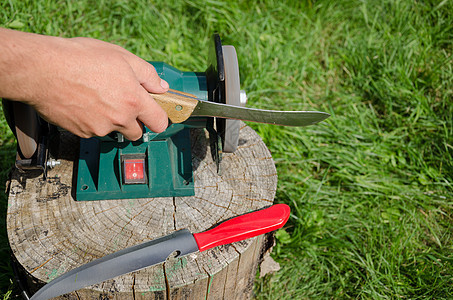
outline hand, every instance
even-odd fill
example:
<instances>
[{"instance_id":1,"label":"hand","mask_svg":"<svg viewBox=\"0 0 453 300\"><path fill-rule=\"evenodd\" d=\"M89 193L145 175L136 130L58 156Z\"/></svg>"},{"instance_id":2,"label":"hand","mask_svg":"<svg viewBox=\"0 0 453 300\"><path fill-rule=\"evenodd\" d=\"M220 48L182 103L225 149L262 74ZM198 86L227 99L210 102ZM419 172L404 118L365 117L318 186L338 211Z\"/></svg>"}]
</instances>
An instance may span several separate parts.
<instances>
[{"instance_id":1,"label":"hand","mask_svg":"<svg viewBox=\"0 0 453 300\"><path fill-rule=\"evenodd\" d=\"M34 107L43 118L81 137L104 136L113 131L120 131L128 140L138 140L142 135L142 123L155 132L163 132L168 124L167 115L159 105L154 101L149 93L165 93L168 89L168 83L160 79L153 66L119 46L89 38L75 38L71 39L52 37L0 29L0 88L0 97L24 102Z\"/></svg>"}]
</instances>

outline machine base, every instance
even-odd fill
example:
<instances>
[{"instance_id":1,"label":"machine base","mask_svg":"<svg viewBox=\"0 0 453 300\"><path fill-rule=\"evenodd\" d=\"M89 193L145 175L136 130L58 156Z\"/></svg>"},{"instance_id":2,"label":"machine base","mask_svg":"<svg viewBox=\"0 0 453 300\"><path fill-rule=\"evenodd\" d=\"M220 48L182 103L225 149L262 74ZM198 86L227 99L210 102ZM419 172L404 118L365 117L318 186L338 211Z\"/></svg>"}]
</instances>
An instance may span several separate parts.
<instances>
[{"instance_id":1,"label":"machine base","mask_svg":"<svg viewBox=\"0 0 453 300\"><path fill-rule=\"evenodd\" d=\"M170 197L193 196L194 192L191 158L190 129L185 129L166 139L144 142L102 142L97 138L81 139L77 172L76 201L82 201L112 199L147 198L156 197ZM144 168L137 169L144 172L145 179L143 183L136 183L128 184L125 176L124 157L142 157L144 161Z\"/></svg>"}]
</instances>

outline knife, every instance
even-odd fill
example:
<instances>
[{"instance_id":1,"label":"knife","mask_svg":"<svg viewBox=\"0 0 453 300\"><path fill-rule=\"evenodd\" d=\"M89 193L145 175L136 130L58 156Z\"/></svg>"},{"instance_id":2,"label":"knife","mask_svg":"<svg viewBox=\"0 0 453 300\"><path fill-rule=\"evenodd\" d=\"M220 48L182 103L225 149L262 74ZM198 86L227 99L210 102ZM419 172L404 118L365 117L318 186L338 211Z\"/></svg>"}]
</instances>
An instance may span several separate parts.
<instances>
[{"instance_id":1,"label":"knife","mask_svg":"<svg viewBox=\"0 0 453 300\"><path fill-rule=\"evenodd\" d=\"M191 116L207 116L241 120L287 126L306 126L315 124L329 117L329 113L314 111L285 111L265 110L236 106L225 104L202 100L191 94L170 89L169 91L163 94L151 94L154 99L166 112L170 120L174 123L180 123L186 120Z\"/></svg>"},{"instance_id":2,"label":"knife","mask_svg":"<svg viewBox=\"0 0 453 300\"><path fill-rule=\"evenodd\" d=\"M285 204L277 204L268 208L239 216L226 221L210 230L193 234L187 229L180 230L166 236L118 251L69 271L46 284L32 296L29 300L46 300L64 294L122 275L164 262L173 254L178 258L198 251L202 252L217 246L231 243L243 240L281 228L289 218L290 212L289 206Z\"/></svg>"}]
</instances>

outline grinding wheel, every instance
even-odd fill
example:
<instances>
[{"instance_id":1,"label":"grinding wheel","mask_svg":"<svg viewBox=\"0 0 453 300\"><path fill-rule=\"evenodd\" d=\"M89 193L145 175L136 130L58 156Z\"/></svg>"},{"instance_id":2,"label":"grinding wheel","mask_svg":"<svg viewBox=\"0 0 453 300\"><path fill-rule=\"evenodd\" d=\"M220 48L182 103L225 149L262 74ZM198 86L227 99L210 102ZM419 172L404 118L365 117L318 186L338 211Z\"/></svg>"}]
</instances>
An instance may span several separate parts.
<instances>
[{"instance_id":1,"label":"grinding wheel","mask_svg":"<svg viewBox=\"0 0 453 300\"><path fill-rule=\"evenodd\" d=\"M20 102L13 102L13 115L16 136L20 153L23 159L27 159L31 158L36 151L38 146L39 132L39 123L38 116L35 110L30 106Z\"/></svg>"},{"instance_id":2,"label":"grinding wheel","mask_svg":"<svg viewBox=\"0 0 453 300\"><path fill-rule=\"evenodd\" d=\"M234 46L226 45L227 46L222 46L225 72L225 92L226 96L225 103L231 105L242 106L240 99L241 97L240 84L239 69L237 55ZM240 121L231 119L226 119L223 152L230 153L234 152L237 148L239 141L239 137Z\"/></svg>"}]
</instances>

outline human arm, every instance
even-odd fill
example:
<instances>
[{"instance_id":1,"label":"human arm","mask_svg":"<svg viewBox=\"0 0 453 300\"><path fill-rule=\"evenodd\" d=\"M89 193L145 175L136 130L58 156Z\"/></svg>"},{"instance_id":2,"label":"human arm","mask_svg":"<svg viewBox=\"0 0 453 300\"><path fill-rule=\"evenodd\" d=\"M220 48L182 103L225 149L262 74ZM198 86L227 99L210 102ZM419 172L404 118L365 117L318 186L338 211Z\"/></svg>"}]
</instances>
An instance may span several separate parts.
<instances>
[{"instance_id":1,"label":"human arm","mask_svg":"<svg viewBox=\"0 0 453 300\"><path fill-rule=\"evenodd\" d=\"M113 131L119 131L130 140L136 140L142 136L142 123L155 132L161 132L166 129L168 120L165 112L152 98L149 93L165 93L168 89L168 83L160 79L153 66L119 46L90 38L63 38L27 33L0 28L0 97L23 102L33 106L43 118L81 137L103 136Z\"/></svg>"}]
</instances>

